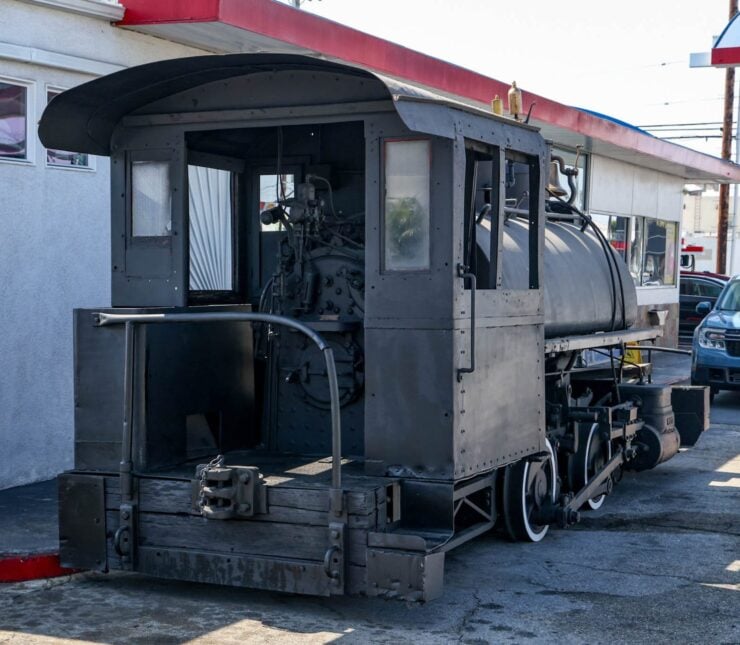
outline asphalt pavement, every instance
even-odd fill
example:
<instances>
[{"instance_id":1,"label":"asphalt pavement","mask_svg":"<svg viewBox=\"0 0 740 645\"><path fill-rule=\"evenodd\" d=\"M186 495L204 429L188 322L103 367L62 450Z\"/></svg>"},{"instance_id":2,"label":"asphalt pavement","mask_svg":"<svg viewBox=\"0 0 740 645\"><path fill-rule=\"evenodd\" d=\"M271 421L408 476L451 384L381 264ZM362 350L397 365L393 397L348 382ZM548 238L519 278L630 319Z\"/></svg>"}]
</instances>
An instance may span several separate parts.
<instances>
[{"instance_id":1,"label":"asphalt pavement","mask_svg":"<svg viewBox=\"0 0 740 645\"><path fill-rule=\"evenodd\" d=\"M360 598L313 598L151 579L134 574L80 574L52 580L0 585L0 643L326 643L330 642L507 643L740 643L740 393L719 393L712 407L712 427L695 446L652 471L626 475L600 511L590 513L572 530L553 530L541 544L511 544L491 533L447 554L444 596L426 605Z\"/></svg>"}]
</instances>

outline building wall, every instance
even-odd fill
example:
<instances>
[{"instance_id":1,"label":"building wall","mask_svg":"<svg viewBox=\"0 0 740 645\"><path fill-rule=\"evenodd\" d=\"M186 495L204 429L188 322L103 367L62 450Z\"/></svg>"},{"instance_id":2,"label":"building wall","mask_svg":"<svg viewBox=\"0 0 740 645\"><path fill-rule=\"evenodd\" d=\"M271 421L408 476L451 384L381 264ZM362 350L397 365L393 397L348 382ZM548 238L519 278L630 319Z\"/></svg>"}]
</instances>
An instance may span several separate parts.
<instances>
[{"instance_id":1,"label":"building wall","mask_svg":"<svg viewBox=\"0 0 740 645\"><path fill-rule=\"evenodd\" d=\"M685 195L683 201L682 226L683 231L689 234L703 234L716 235L718 222L719 196L715 190L697 195ZM733 200L731 196L730 201L730 217L732 216L733 208Z\"/></svg>"},{"instance_id":2,"label":"building wall","mask_svg":"<svg viewBox=\"0 0 740 645\"><path fill-rule=\"evenodd\" d=\"M718 213L719 197L717 191L708 191L698 195L689 194L684 196L683 204L682 235L685 244L701 246L705 250L695 255L697 271L716 271ZM729 206L729 214L728 247L726 273L733 275L740 272L740 212L737 217L738 224L733 228L733 215L735 211L733 194L731 194Z\"/></svg>"},{"instance_id":3,"label":"building wall","mask_svg":"<svg viewBox=\"0 0 740 645\"><path fill-rule=\"evenodd\" d=\"M37 3L0 0L0 77L30 82L31 111L28 128L32 162L0 161L0 185L3 194L0 209L0 325L0 453L14 465L0 469L0 489L48 478L73 465L72 308L110 306L109 173L108 158L95 158L93 170L46 167L46 153L36 134L36 124L44 108L47 86L65 89L94 78L94 74L160 59L197 55L205 52L110 26L109 18L73 13ZM95 12L95 4L112 5L92 0L70 0L64 4ZM44 65L25 61L44 60Z\"/></svg>"},{"instance_id":4,"label":"building wall","mask_svg":"<svg viewBox=\"0 0 740 645\"><path fill-rule=\"evenodd\" d=\"M634 218L653 218L677 223L673 252L676 265L673 285L650 286L637 286L637 297L639 312L638 324L648 326L650 321L649 310L667 311L664 335L660 345L675 346L677 342L679 289L678 284L678 264L684 179L604 157L593 155L591 160L589 210L594 213Z\"/></svg>"}]
</instances>

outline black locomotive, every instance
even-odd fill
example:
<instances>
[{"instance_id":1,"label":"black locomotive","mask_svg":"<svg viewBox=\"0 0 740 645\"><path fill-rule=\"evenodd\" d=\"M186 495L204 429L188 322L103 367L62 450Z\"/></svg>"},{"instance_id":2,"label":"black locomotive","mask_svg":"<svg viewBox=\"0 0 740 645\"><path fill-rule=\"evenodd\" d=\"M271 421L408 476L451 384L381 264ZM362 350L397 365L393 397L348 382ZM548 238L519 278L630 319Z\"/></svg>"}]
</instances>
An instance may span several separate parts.
<instances>
[{"instance_id":1,"label":"black locomotive","mask_svg":"<svg viewBox=\"0 0 740 645\"><path fill-rule=\"evenodd\" d=\"M112 308L75 311L75 469L60 476L60 536L62 564L82 568L131 570L157 576L311 594L362 594L426 600L441 592L445 551L498 526L514 540L540 541L550 525L569 526L584 509L599 507L624 468L648 469L675 455L681 441L693 443L706 426L707 390L655 386L616 349L659 337L659 328L636 329L636 291L624 264L589 218L549 178L554 167L573 178L536 129L352 67L297 56L244 54L173 60L132 68L69 90L53 100L41 119L40 136L47 147L111 156ZM580 359L585 349L611 354L608 370L588 369ZM682 410L677 430L672 405Z\"/></svg>"}]
</instances>

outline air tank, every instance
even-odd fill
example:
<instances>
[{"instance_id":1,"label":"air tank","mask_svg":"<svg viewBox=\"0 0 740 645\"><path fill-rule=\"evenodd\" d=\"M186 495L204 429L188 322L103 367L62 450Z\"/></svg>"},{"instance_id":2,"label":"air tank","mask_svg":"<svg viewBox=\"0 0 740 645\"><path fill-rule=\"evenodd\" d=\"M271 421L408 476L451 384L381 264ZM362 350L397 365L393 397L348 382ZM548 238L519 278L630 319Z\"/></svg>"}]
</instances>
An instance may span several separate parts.
<instances>
[{"instance_id":1,"label":"air tank","mask_svg":"<svg viewBox=\"0 0 740 645\"><path fill-rule=\"evenodd\" d=\"M564 221L548 221L545 227L544 266L545 336L549 338L625 329L633 325L637 317L637 302L635 286L625 263L610 245L606 251L590 227L583 231L575 224ZM502 267L502 289L528 289L528 224L525 220L511 217L504 223ZM490 255L490 221L486 219L477 226L478 262L478 275L484 277L480 286L484 287ZM606 252L612 256L611 275Z\"/></svg>"}]
</instances>

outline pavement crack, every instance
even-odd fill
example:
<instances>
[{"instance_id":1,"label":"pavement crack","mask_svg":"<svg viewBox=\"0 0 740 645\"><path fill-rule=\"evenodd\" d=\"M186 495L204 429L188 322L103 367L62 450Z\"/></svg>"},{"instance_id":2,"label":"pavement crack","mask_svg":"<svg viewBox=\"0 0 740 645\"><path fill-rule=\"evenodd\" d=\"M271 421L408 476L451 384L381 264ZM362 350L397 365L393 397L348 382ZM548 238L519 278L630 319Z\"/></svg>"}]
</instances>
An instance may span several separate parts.
<instances>
[{"instance_id":1,"label":"pavement crack","mask_svg":"<svg viewBox=\"0 0 740 645\"><path fill-rule=\"evenodd\" d=\"M480 609L481 609L482 601L477 592L473 591L471 594L474 600L474 604L463 614L460 624L459 629L458 643L464 643L467 633L473 629L470 625L472 620Z\"/></svg>"},{"instance_id":2,"label":"pavement crack","mask_svg":"<svg viewBox=\"0 0 740 645\"><path fill-rule=\"evenodd\" d=\"M561 560L558 564L563 564L576 567L583 568L602 573L613 573L623 575L642 577L646 575L645 572L636 572L606 567L593 566L583 562L574 563ZM676 574L649 573L649 577L657 578L661 578L673 580L681 580L691 584L700 584L702 580L696 580L690 577Z\"/></svg>"}]
</instances>

